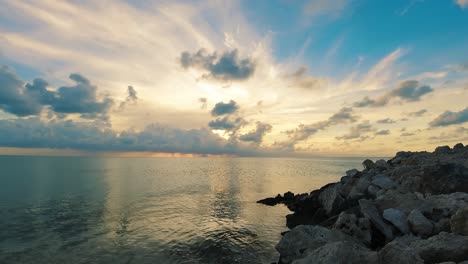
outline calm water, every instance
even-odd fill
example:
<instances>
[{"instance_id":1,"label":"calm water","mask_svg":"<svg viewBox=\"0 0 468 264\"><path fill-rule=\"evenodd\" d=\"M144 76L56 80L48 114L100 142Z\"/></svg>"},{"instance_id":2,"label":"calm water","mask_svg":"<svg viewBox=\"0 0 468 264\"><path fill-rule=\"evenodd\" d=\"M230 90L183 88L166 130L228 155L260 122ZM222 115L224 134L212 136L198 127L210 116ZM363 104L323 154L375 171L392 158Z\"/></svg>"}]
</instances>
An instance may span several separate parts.
<instances>
[{"instance_id":1,"label":"calm water","mask_svg":"<svg viewBox=\"0 0 468 264\"><path fill-rule=\"evenodd\" d=\"M321 159L243 158L119 158L73 157L22 157L0 156L0 263L269 263L276 258L275 245L280 237L280 232L285 230L285 215L289 213L285 206L268 207L256 204L256 200L290 190L294 192L308 192L337 179L352 167L360 168L361 158Z\"/></svg>"}]
</instances>

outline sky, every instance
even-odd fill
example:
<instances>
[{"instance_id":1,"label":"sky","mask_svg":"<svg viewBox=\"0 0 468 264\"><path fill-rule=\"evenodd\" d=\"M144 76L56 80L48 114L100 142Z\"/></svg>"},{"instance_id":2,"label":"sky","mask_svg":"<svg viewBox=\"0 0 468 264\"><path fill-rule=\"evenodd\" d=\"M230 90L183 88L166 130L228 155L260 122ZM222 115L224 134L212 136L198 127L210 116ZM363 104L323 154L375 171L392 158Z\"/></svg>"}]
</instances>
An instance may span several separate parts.
<instances>
[{"instance_id":1,"label":"sky","mask_svg":"<svg viewBox=\"0 0 468 264\"><path fill-rule=\"evenodd\" d=\"M157 156L390 156L401 150L432 150L437 146L468 142L468 0L261 0L255 1L189 0L116 0L112 1L0 0L0 155L82 155Z\"/></svg>"}]
</instances>

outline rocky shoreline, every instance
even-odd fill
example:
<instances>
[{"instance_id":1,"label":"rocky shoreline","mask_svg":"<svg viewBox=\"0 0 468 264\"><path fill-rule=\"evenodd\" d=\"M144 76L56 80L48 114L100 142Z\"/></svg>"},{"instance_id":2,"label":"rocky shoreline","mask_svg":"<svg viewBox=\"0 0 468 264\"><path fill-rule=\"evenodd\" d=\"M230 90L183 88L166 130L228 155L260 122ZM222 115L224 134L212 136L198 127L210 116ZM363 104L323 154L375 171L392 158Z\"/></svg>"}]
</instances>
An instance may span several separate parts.
<instances>
[{"instance_id":1,"label":"rocky shoreline","mask_svg":"<svg viewBox=\"0 0 468 264\"><path fill-rule=\"evenodd\" d=\"M362 172L354 168L346 172L339 182L328 184L310 193L299 194L287 193L258 201L263 204L272 206L278 204L285 204L293 213L286 216L286 223L290 230L284 233L276 248L280 255L279 264L331 263L377 263L381 264L400 263L459 263L468 264L468 147L460 143L451 148L447 146L438 147L434 152L398 152L395 157L389 160L364 160Z\"/></svg>"}]
</instances>

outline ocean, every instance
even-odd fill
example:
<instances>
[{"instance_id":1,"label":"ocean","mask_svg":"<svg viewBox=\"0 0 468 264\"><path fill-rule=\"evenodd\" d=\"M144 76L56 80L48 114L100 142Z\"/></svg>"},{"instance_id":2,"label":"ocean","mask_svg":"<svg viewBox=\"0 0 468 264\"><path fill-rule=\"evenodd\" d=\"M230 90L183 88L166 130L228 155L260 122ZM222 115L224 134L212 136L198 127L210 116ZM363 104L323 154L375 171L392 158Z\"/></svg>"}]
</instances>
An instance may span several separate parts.
<instances>
[{"instance_id":1,"label":"ocean","mask_svg":"<svg viewBox=\"0 0 468 264\"><path fill-rule=\"evenodd\" d=\"M290 213L285 206L280 205L273 207L257 204L257 200L288 191L296 193L309 192L331 182L338 180L350 168L361 168L362 158L321 158L307 159L285 158L144 158L0 156L0 263L243 263L269 263L276 261L277 255L274 247L280 238L280 232L287 230L285 216Z\"/></svg>"}]
</instances>

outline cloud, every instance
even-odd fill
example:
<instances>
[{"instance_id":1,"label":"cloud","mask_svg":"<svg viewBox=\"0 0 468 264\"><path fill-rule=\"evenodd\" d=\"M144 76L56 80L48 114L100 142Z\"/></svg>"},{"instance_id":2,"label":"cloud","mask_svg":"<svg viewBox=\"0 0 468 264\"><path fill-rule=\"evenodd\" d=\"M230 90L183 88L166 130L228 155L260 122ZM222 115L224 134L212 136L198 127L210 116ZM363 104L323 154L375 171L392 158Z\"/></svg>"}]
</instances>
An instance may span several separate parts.
<instances>
[{"instance_id":1,"label":"cloud","mask_svg":"<svg viewBox=\"0 0 468 264\"><path fill-rule=\"evenodd\" d=\"M467 7L468 7L468 0L455 0L456 5L457 4L463 9Z\"/></svg>"},{"instance_id":2,"label":"cloud","mask_svg":"<svg viewBox=\"0 0 468 264\"><path fill-rule=\"evenodd\" d=\"M131 103L135 104L138 101L137 92L132 85L127 87L127 92L128 94L125 100L126 101L121 102L120 106L119 107L120 110L124 109L127 104Z\"/></svg>"},{"instance_id":3,"label":"cloud","mask_svg":"<svg viewBox=\"0 0 468 264\"><path fill-rule=\"evenodd\" d=\"M390 130L378 130L380 131L376 131L374 134L375 136L384 135L390 135Z\"/></svg>"},{"instance_id":4,"label":"cloud","mask_svg":"<svg viewBox=\"0 0 468 264\"><path fill-rule=\"evenodd\" d=\"M233 132L238 130L241 126L245 124L245 121L241 118L240 117L232 118L228 116L222 118L218 118L209 122L208 125L211 129L218 130L233 131Z\"/></svg>"},{"instance_id":5,"label":"cloud","mask_svg":"<svg viewBox=\"0 0 468 264\"><path fill-rule=\"evenodd\" d=\"M198 102L201 103L201 109L203 109L203 110L207 108L207 98L203 97L202 97L198 99Z\"/></svg>"},{"instance_id":6,"label":"cloud","mask_svg":"<svg viewBox=\"0 0 468 264\"><path fill-rule=\"evenodd\" d=\"M204 49L200 49L200 50L192 54L185 50L181 55L180 60L182 67L186 69L190 68L194 68L202 70L206 73L202 76L205 78L211 78L223 81L236 81L245 80L252 76L255 70L256 65L250 58L240 59L238 57L238 53L237 48L231 51L227 51L219 55L215 52L209 55Z\"/></svg>"},{"instance_id":7,"label":"cloud","mask_svg":"<svg viewBox=\"0 0 468 264\"><path fill-rule=\"evenodd\" d=\"M468 107L458 112L447 111L438 116L438 117L428 124L432 127L441 127L468 122Z\"/></svg>"},{"instance_id":8,"label":"cloud","mask_svg":"<svg viewBox=\"0 0 468 264\"><path fill-rule=\"evenodd\" d=\"M266 133L270 132L272 130L272 126L269 124L264 123L260 122L257 122L256 128L255 130L248 133L240 136L239 140L247 142L251 142L255 144L261 144Z\"/></svg>"},{"instance_id":9,"label":"cloud","mask_svg":"<svg viewBox=\"0 0 468 264\"><path fill-rule=\"evenodd\" d=\"M58 88L55 92L47 89L48 83L41 79L35 79L32 84L26 84L15 75L12 70L3 66L0 70L0 87L3 87L0 91L0 109L6 112L19 116L26 116L39 115L45 106L50 107L54 112L62 114L80 114L84 118L88 118L105 117L110 108L113 104L113 98L105 97L101 101L97 95L97 87L92 85L90 81L80 74L72 74L68 77L77 83L75 86L66 86Z\"/></svg>"},{"instance_id":10,"label":"cloud","mask_svg":"<svg viewBox=\"0 0 468 264\"><path fill-rule=\"evenodd\" d=\"M350 1L348 0L309 0L306 4L303 9L304 14L310 17L327 15L330 16L336 16L341 14L341 13L346 7Z\"/></svg>"},{"instance_id":11,"label":"cloud","mask_svg":"<svg viewBox=\"0 0 468 264\"><path fill-rule=\"evenodd\" d=\"M400 134L401 137L405 137L414 136L415 134L411 132L404 132Z\"/></svg>"},{"instance_id":12,"label":"cloud","mask_svg":"<svg viewBox=\"0 0 468 264\"><path fill-rule=\"evenodd\" d=\"M391 124L396 123L396 121L392 119L388 118L384 119L378 120L376 122L380 124Z\"/></svg>"},{"instance_id":13,"label":"cloud","mask_svg":"<svg viewBox=\"0 0 468 264\"><path fill-rule=\"evenodd\" d=\"M415 117L420 117L427 113L427 109L421 109L421 110L413 112L408 113L408 116Z\"/></svg>"},{"instance_id":14,"label":"cloud","mask_svg":"<svg viewBox=\"0 0 468 264\"><path fill-rule=\"evenodd\" d=\"M400 83L399 87L376 99L372 99L368 97L365 97L360 101L354 103L354 107L381 107L387 105L393 98L397 98L401 100L406 102L410 102L419 101L421 97L425 95L434 91L430 86L426 85L422 85L420 86L418 81L412 80L408 80Z\"/></svg>"},{"instance_id":15,"label":"cloud","mask_svg":"<svg viewBox=\"0 0 468 264\"><path fill-rule=\"evenodd\" d=\"M73 120L44 122L37 118L25 118L27 119L0 120L0 146L6 147L68 149L91 151L126 151L203 154L226 154L246 156L259 154L257 149L241 145L234 145L206 129L196 129L184 130L170 127L159 124L150 124L141 131L137 132L130 130L118 133L110 129L103 129L90 123L77 122Z\"/></svg>"},{"instance_id":16,"label":"cloud","mask_svg":"<svg viewBox=\"0 0 468 264\"><path fill-rule=\"evenodd\" d=\"M211 115L214 116L219 116L228 114L232 114L236 112L239 108L239 107L235 101L231 100L228 103L220 102L215 105L215 106L211 111Z\"/></svg>"},{"instance_id":17,"label":"cloud","mask_svg":"<svg viewBox=\"0 0 468 264\"><path fill-rule=\"evenodd\" d=\"M319 88L325 84L326 84L326 81L321 79L315 78L307 74L307 68L305 67L300 67L298 70L290 74L286 75L286 78L291 82L290 86L292 86L306 89L310 89Z\"/></svg>"},{"instance_id":18,"label":"cloud","mask_svg":"<svg viewBox=\"0 0 468 264\"><path fill-rule=\"evenodd\" d=\"M355 126L350 129L349 133L346 134L340 137L336 137L336 139L341 140L341 139L348 140L352 139L361 138L363 137L363 134L373 131L372 125L368 122L370 121L365 121Z\"/></svg>"},{"instance_id":19,"label":"cloud","mask_svg":"<svg viewBox=\"0 0 468 264\"><path fill-rule=\"evenodd\" d=\"M354 113L352 108L344 107L324 121L317 122L309 125L300 124L298 128L291 130L285 131L292 140L296 141L305 140L319 131L327 128L334 125L341 124L352 123L357 121L358 117Z\"/></svg>"}]
</instances>

